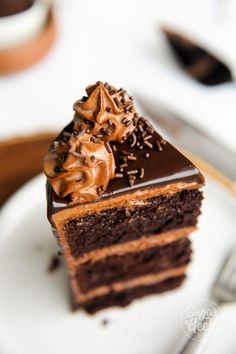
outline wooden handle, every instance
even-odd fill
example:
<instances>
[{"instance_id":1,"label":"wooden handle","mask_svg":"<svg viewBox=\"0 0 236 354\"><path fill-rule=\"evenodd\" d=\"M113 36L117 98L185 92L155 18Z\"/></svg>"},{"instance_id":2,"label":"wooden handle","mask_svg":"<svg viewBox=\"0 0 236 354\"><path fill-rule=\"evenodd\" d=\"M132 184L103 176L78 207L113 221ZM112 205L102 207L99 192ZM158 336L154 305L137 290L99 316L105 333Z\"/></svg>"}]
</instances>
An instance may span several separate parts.
<instances>
[{"instance_id":1,"label":"wooden handle","mask_svg":"<svg viewBox=\"0 0 236 354\"><path fill-rule=\"evenodd\" d=\"M16 190L27 181L42 171L42 163L44 155L45 155L50 144L57 134L58 133L42 133L34 135L12 139L0 142L0 205Z\"/></svg>"}]
</instances>

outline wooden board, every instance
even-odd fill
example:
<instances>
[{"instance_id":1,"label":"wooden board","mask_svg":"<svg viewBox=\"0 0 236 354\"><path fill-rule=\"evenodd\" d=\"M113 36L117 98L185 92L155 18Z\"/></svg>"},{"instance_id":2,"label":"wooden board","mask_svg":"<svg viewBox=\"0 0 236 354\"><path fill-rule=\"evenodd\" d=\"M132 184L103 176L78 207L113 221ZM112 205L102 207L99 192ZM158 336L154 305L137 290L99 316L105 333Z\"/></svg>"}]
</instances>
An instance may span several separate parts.
<instances>
[{"instance_id":1,"label":"wooden board","mask_svg":"<svg viewBox=\"0 0 236 354\"><path fill-rule=\"evenodd\" d=\"M23 184L42 171L42 164L44 156L52 140L58 134L55 132L51 132L49 133L43 133L27 136L16 138L10 140L0 141L0 205L15 191Z\"/></svg>"}]
</instances>

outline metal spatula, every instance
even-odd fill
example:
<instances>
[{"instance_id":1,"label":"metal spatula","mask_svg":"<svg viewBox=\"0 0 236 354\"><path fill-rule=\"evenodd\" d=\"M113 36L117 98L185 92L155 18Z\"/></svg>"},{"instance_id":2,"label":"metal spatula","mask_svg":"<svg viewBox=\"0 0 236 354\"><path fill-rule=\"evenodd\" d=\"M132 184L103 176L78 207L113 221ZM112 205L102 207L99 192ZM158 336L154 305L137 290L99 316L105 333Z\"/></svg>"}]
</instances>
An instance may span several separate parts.
<instances>
[{"instance_id":1,"label":"metal spatula","mask_svg":"<svg viewBox=\"0 0 236 354\"><path fill-rule=\"evenodd\" d=\"M230 254L220 271L212 289L210 298L208 316L202 319L200 327L209 328L204 332L196 330L194 334L191 334L190 338L179 352L179 354L191 354L202 353L204 349L210 334L212 326L216 316L216 312L211 310L219 307L228 302L236 301L236 247ZM213 316L209 316L210 313Z\"/></svg>"}]
</instances>

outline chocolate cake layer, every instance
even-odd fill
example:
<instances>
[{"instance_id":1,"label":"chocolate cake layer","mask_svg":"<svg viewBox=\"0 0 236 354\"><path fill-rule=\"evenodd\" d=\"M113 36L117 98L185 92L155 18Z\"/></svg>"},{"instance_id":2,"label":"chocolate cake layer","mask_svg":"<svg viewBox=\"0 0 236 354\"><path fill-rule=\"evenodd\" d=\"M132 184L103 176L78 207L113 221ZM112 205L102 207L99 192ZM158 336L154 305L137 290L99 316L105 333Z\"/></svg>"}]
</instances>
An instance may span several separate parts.
<instances>
[{"instance_id":1,"label":"chocolate cake layer","mask_svg":"<svg viewBox=\"0 0 236 354\"><path fill-rule=\"evenodd\" d=\"M108 285L99 286L86 292L82 292L80 288L76 279L72 277L71 279L74 295L78 302L85 302L90 300L93 298L100 296L104 296L111 292L121 292L126 290L132 288L143 286L148 286L156 284L161 282L167 279L184 275L186 271L187 265L182 265L182 266L169 269L161 271L157 273L150 273L135 277L126 280L118 281Z\"/></svg>"},{"instance_id":2,"label":"chocolate cake layer","mask_svg":"<svg viewBox=\"0 0 236 354\"><path fill-rule=\"evenodd\" d=\"M77 269L76 278L81 291L85 292L99 286L111 284L118 281L126 280L150 273L157 273L169 269L186 265L190 262L191 254L190 241L186 238L185 238L161 247L153 248L140 252L127 253L121 256L112 256L96 262L88 262L79 266Z\"/></svg>"},{"instance_id":3,"label":"chocolate cake layer","mask_svg":"<svg viewBox=\"0 0 236 354\"><path fill-rule=\"evenodd\" d=\"M200 208L202 197L202 193L197 190L192 190L188 191L182 191L172 195L163 195L146 200L137 207L133 209L128 210L124 208L113 208L83 217L67 221L64 226L64 233L72 254L74 257L78 257L92 250L110 246L114 244L119 244L140 238L144 235L147 236L186 226L196 226L197 218L200 213Z\"/></svg>"},{"instance_id":4,"label":"chocolate cake layer","mask_svg":"<svg viewBox=\"0 0 236 354\"><path fill-rule=\"evenodd\" d=\"M154 235L150 235L147 237L143 236L136 240L129 241L125 243L114 245L89 252L80 257L76 259L67 253L67 256L71 258L71 263L75 266L89 262L95 262L114 255L121 256L127 253L140 252L153 248L163 246L187 237L196 230L196 226L190 227L185 227L169 231Z\"/></svg>"},{"instance_id":5,"label":"chocolate cake layer","mask_svg":"<svg viewBox=\"0 0 236 354\"><path fill-rule=\"evenodd\" d=\"M113 306L119 306L123 307L128 305L135 299L143 297L147 295L158 294L162 293L169 290L172 290L180 286L183 282L185 278L185 274L177 277L169 278L157 284L147 286L143 286L127 289L121 292L111 292L108 294L100 297L96 297L86 302L78 304L74 303L74 309L80 308L84 308L88 313L92 314L101 309Z\"/></svg>"}]
</instances>

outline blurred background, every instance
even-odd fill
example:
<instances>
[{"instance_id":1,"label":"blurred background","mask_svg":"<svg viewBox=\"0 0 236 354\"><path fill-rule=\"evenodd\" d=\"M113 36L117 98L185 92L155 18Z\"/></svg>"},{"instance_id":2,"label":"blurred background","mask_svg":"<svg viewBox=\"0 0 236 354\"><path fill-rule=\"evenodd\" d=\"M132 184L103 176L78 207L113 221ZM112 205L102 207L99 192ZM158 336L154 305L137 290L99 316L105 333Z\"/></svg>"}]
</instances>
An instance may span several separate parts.
<instances>
[{"instance_id":1,"label":"blurred background","mask_svg":"<svg viewBox=\"0 0 236 354\"><path fill-rule=\"evenodd\" d=\"M150 97L193 121L235 149L236 145L235 133L236 123L236 86L234 81L236 70L236 48L235 44L236 28L236 2L232 0L128 0L124 1L92 0L56 0L52 1L34 0L0 0L0 164L0 204L25 181L41 171L42 159L51 139L73 116L72 106L74 101L84 95L84 87L99 80L108 82L117 87L125 87L130 93ZM230 73L230 79L210 86L195 80L177 60L162 30L163 27L182 33L192 46L204 51L204 58L209 53L226 66Z\"/></svg>"}]
</instances>

